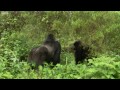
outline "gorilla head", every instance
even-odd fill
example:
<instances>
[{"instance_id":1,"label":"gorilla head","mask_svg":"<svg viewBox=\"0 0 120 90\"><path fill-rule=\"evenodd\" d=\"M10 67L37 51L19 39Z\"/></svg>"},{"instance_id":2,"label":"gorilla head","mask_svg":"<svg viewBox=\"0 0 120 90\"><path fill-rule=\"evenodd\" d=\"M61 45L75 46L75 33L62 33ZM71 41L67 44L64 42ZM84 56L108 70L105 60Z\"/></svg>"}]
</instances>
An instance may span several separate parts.
<instances>
[{"instance_id":1,"label":"gorilla head","mask_svg":"<svg viewBox=\"0 0 120 90\"><path fill-rule=\"evenodd\" d=\"M55 40L55 38L53 34L49 34L46 39L44 43L47 42L54 42Z\"/></svg>"},{"instance_id":2,"label":"gorilla head","mask_svg":"<svg viewBox=\"0 0 120 90\"><path fill-rule=\"evenodd\" d=\"M57 65L55 64L60 63L60 58L61 50L61 46L59 42L55 40L54 35L53 34L49 34L44 42L41 46L33 48L29 54L29 56L28 60L34 62L35 62L37 67L40 65L43 65L44 61L48 62L46 63L51 63L52 61L53 65Z\"/></svg>"},{"instance_id":3,"label":"gorilla head","mask_svg":"<svg viewBox=\"0 0 120 90\"><path fill-rule=\"evenodd\" d=\"M74 42L74 50L77 50L78 48L82 48L82 44L81 41L77 40L79 41Z\"/></svg>"}]
</instances>

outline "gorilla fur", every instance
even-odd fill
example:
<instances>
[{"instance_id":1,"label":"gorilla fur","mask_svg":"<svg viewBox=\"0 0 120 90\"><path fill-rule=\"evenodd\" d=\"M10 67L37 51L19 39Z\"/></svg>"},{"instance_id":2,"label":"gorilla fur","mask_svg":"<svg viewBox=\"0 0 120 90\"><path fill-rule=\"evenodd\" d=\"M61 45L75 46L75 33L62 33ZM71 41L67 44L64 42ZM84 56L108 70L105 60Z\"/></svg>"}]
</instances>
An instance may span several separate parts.
<instances>
[{"instance_id":1,"label":"gorilla fur","mask_svg":"<svg viewBox=\"0 0 120 90\"><path fill-rule=\"evenodd\" d=\"M84 46L80 40L76 41L74 43L74 48L73 48L75 52L74 51L75 60L76 64L77 64L84 61L86 59L88 59L90 52L90 48L88 46Z\"/></svg>"},{"instance_id":2,"label":"gorilla fur","mask_svg":"<svg viewBox=\"0 0 120 90\"><path fill-rule=\"evenodd\" d=\"M31 62L35 62L36 63L36 67L40 66L38 65L43 65L45 61L48 63L53 63L53 65L57 65L55 64L60 63L60 59L61 49L60 41L59 43L56 39L55 41L55 38L53 34L49 34L46 39L41 46L36 47L31 50L29 54L28 60Z\"/></svg>"}]
</instances>

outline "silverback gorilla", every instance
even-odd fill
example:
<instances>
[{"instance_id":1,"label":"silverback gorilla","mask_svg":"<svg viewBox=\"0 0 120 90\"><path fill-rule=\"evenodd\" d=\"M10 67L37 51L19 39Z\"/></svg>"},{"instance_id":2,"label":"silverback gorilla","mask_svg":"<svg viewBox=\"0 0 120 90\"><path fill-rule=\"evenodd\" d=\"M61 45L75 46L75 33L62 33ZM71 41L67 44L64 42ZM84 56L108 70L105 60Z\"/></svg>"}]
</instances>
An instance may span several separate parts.
<instances>
[{"instance_id":1,"label":"silverback gorilla","mask_svg":"<svg viewBox=\"0 0 120 90\"><path fill-rule=\"evenodd\" d=\"M74 44L74 48L73 48L75 52L74 51L75 59L76 64L79 64L77 63L82 62L89 57L90 49L88 46L83 46L81 42L82 41L77 40L79 41L75 41Z\"/></svg>"},{"instance_id":2,"label":"silverback gorilla","mask_svg":"<svg viewBox=\"0 0 120 90\"><path fill-rule=\"evenodd\" d=\"M38 47L33 48L30 52L29 55L28 59L31 63L31 61L35 62L36 66L37 69L39 65L43 65L45 60L47 63L51 63L52 61L53 65L57 65L55 64L60 63L60 59L61 49L60 41L59 43L56 39L55 41L55 38L53 34L49 34L46 39L43 43L44 44Z\"/></svg>"}]
</instances>

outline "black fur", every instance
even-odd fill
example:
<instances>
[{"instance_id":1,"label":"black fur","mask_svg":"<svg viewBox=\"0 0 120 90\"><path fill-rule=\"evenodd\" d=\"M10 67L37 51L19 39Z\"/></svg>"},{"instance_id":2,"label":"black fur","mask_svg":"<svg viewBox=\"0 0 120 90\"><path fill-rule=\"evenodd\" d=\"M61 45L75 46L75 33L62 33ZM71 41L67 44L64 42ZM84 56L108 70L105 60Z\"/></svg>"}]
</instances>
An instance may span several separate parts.
<instances>
[{"instance_id":1,"label":"black fur","mask_svg":"<svg viewBox=\"0 0 120 90\"><path fill-rule=\"evenodd\" d=\"M60 63L60 58L61 50L61 46L59 42L55 40L54 35L53 34L49 34L43 44L44 45L42 45L38 47L33 48L29 54L29 58L28 59L31 63L31 61L36 63L36 67L40 66L38 65L43 65L45 60L47 63L51 63L52 61L53 65L57 65L55 64Z\"/></svg>"},{"instance_id":2,"label":"black fur","mask_svg":"<svg viewBox=\"0 0 120 90\"><path fill-rule=\"evenodd\" d=\"M74 54L75 56L75 60L76 64L77 64L84 61L86 58L87 60L90 52L90 48L87 46L83 46L81 42L82 41L77 41L75 42L74 43L74 52L75 50Z\"/></svg>"}]
</instances>

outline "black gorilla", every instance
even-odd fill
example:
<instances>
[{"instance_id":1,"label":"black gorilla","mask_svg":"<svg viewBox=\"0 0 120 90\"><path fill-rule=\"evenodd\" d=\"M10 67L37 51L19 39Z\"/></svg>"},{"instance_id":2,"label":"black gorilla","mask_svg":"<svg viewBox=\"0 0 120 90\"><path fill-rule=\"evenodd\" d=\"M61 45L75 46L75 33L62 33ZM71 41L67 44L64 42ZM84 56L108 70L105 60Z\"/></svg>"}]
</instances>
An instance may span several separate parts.
<instances>
[{"instance_id":1,"label":"black gorilla","mask_svg":"<svg viewBox=\"0 0 120 90\"><path fill-rule=\"evenodd\" d=\"M43 65L45 60L47 63L51 63L52 61L53 65L57 65L55 64L60 63L60 59L61 49L60 41L59 43L57 40L56 41L53 34L49 34L43 44L44 45L42 45L38 47L33 48L29 54L28 60L31 62L32 61L36 63L36 67L40 66L38 65Z\"/></svg>"},{"instance_id":2,"label":"black gorilla","mask_svg":"<svg viewBox=\"0 0 120 90\"><path fill-rule=\"evenodd\" d=\"M83 46L81 42L82 41L77 40L79 41L75 41L74 44L74 48L73 48L75 52L74 52L76 65L77 64L80 62L82 62L86 59L88 59L90 51L90 48L87 46Z\"/></svg>"}]
</instances>

